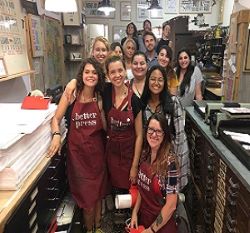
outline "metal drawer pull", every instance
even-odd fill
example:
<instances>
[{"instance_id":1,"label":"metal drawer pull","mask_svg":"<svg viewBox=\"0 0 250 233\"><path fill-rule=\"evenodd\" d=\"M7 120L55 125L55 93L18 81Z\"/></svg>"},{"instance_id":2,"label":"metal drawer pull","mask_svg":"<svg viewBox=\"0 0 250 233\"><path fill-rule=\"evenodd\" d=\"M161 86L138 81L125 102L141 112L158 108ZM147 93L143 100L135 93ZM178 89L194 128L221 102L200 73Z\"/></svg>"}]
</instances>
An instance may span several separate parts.
<instances>
[{"instance_id":1,"label":"metal drawer pull","mask_svg":"<svg viewBox=\"0 0 250 233\"><path fill-rule=\"evenodd\" d=\"M51 191L58 191L59 189L55 187L51 188L46 188L46 190Z\"/></svg>"},{"instance_id":2,"label":"metal drawer pull","mask_svg":"<svg viewBox=\"0 0 250 233\"><path fill-rule=\"evenodd\" d=\"M32 202L38 193L38 188L36 187L33 192L32 192L30 196L30 199Z\"/></svg>"},{"instance_id":3,"label":"metal drawer pull","mask_svg":"<svg viewBox=\"0 0 250 233\"><path fill-rule=\"evenodd\" d=\"M28 214L30 215L33 210L34 209L36 205L36 201L35 200L29 209Z\"/></svg>"},{"instance_id":4,"label":"metal drawer pull","mask_svg":"<svg viewBox=\"0 0 250 233\"><path fill-rule=\"evenodd\" d=\"M35 221L37 217L37 213L34 213L34 214L31 218L29 222L29 228L31 228Z\"/></svg>"}]
</instances>

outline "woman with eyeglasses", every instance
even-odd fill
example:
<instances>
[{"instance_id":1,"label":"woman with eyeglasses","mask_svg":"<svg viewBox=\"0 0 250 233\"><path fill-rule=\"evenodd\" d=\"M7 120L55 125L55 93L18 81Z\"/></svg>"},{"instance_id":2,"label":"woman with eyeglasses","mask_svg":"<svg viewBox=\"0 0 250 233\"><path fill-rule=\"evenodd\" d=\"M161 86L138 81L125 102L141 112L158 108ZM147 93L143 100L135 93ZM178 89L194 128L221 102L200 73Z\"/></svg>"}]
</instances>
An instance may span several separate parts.
<instances>
[{"instance_id":1,"label":"woman with eyeglasses","mask_svg":"<svg viewBox=\"0 0 250 233\"><path fill-rule=\"evenodd\" d=\"M154 113L149 119L145 129L145 142L141 158L141 162L138 174L138 187L139 193L134 207L132 212L131 223L131 228L136 228L140 225L144 225L145 229L142 233L177 233L176 224L173 215L177 205L178 179L178 163L175 155L172 150L171 143L171 137L167 119L162 113Z\"/></svg>"},{"instance_id":2,"label":"woman with eyeglasses","mask_svg":"<svg viewBox=\"0 0 250 233\"><path fill-rule=\"evenodd\" d=\"M190 172L189 151L188 147L186 134L184 130L184 120L183 109L178 98L179 97L169 95L168 89L166 69L159 65L157 65L152 67L147 71L145 84L143 93L141 99L143 106L142 110L143 112L143 121L145 126L150 116L155 113L160 113L164 114L170 126L171 131L173 135L173 139L174 151L178 159L180 169L179 178L179 189L182 190L187 185L188 181L188 177Z\"/></svg>"}]
</instances>

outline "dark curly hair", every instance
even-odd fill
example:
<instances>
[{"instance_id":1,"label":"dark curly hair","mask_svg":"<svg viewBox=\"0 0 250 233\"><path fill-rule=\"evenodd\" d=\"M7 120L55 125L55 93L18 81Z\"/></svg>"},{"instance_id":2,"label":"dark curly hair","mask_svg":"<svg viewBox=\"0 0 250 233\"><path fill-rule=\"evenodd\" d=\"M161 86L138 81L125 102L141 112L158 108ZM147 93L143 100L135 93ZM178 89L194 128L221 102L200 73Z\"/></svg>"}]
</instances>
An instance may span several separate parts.
<instances>
[{"instance_id":1,"label":"dark curly hair","mask_svg":"<svg viewBox=\"0 0 250 233\"><path fill-rule=\"evenodd\" d=\"M83 90L84 84L82 76L86 65L89 64L91 64L94 68L96 71L98 77L98 81L96 86L95 87L95 92L99 92L99 93L103 92L105 81L105 75L101 66L94 58L85 58L82 63L78 73L77 76L77 94L78 94Z\"/></svg>"}]
</instances>

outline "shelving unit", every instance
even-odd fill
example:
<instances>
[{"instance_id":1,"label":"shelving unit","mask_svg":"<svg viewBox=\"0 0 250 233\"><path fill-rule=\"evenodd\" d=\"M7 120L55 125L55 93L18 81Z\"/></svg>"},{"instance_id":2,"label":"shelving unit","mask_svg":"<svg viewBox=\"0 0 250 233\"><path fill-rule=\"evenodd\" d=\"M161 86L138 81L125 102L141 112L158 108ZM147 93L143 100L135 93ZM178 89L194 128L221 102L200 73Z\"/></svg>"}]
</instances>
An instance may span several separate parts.
<instances>
[{"instance_id":1,"label":"shelving unit","mask_svg":"<svg viewBox=\"0 0 250 233\"><path fill-rule=\"evenodd\" d=\"M223 76L222 78L223 66L224 52L227 39L228 31L228 27L222 27L218 26L211 28L204 36L203 40L201 41L201 45L199 51L199 60L203 65L202 71L205 82L205 86L204 97L207 100L221 100L223 97L222 91L223 83ZM218 96L217 93L221 93Z\"/></svg>"},{"instance_id":2,"label":"shelving unit","mask_svg":"<svg viewBox=\"0 0 250 233\"><path fill-rule=\"evenodd\" d=\"M63 16L63 21L64 27L63 25L64 33L64 58L66 74L66 80L68 81L76 77L77 74L81 65L82 60L86 57L85 51L86 51L85 45L86 39L86 26L83 22L82 20L82 16L80 12L76 12L74 13L64 13ZM81 6L78 7L81 9Z\"/></svg>"}]
</instances>

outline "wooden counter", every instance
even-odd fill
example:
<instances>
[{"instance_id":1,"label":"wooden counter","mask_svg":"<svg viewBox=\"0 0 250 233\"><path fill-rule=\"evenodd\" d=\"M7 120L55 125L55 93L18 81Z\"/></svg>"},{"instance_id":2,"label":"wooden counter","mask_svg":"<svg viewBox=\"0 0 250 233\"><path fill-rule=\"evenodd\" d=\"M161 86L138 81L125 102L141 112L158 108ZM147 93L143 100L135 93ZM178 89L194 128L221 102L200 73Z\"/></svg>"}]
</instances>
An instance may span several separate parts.
<instances>
[{"instance_id":1,"label":"wooden counter","mask_svg":"<svg viewBox=\"0 0 250 233\"><path fill-rule=\"evenodd\" d=\"M51 158L44 157L40 162L35 169L28 177L24 182L20 189L15 191L0 191L0 233L2 233L4 230L5 225L7 221L21 202L32 186L38 179L40 176L48 166L50 164Z\"/></svg>"}]
</instances>

